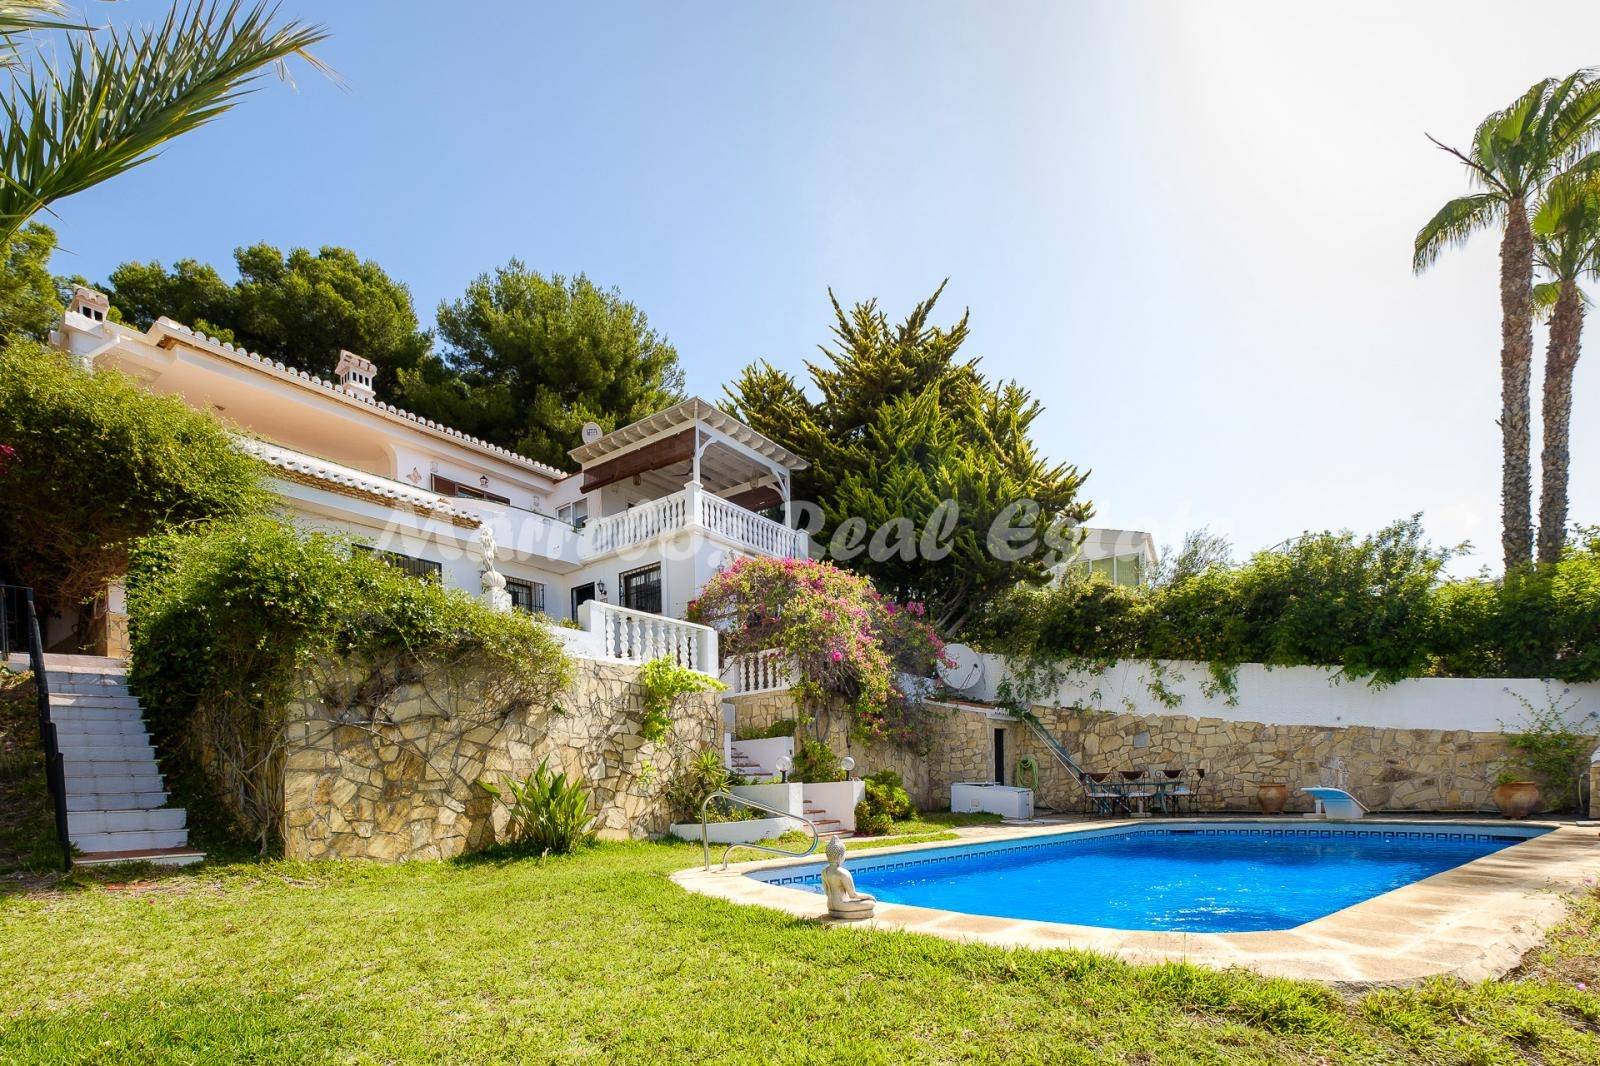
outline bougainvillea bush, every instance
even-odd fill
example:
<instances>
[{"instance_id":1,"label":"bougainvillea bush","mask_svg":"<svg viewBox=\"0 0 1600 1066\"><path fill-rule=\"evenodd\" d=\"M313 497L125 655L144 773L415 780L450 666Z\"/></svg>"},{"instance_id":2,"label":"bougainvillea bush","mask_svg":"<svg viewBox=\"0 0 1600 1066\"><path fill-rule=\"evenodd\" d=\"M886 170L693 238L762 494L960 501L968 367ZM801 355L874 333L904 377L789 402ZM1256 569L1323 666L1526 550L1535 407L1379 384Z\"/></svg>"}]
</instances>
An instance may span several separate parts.
<instances>
[{"instance_id":1,"label":"bougainvillea bush","mask_svg":"<svg viewBox=\"0 0 1600 1066\"><path fill-rule=\"evenodd\" d=\"M925 619L925 606L918 602L897 603L881 595L866 578L811 559L740 559L711 580L689 610L690 619L717 627L725 654L733 655L778 649L787 653L797 665L795 695L812 710L840 703L849 709L856 732L863 737L911 744L916 741L917 703L903 688L902 676L928 677L944 655L944 644Z\"/></svg>"}]
</instances>

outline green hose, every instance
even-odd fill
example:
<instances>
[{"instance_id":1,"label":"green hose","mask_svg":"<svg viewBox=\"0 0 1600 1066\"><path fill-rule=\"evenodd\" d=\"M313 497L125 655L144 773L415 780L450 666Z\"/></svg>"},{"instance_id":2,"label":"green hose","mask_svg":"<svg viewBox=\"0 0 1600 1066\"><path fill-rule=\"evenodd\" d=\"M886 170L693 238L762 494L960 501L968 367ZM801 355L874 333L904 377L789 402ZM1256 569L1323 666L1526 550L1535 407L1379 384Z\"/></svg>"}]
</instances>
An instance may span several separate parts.
<instances>
[{"instance_id":1,"label":"green hose","mask_svg":"<svg viewBox=\"0 0 1600 1066\"><path fill-rule=\"evenodd\" d=\"M1024 774L1028 774L1029 782L1028 787L1037 793L1039 776L1038 765L1035 759L1031 756L1024 756L1017 761L1014 780L1020 785Z\"/></svg>"}]
</instances>

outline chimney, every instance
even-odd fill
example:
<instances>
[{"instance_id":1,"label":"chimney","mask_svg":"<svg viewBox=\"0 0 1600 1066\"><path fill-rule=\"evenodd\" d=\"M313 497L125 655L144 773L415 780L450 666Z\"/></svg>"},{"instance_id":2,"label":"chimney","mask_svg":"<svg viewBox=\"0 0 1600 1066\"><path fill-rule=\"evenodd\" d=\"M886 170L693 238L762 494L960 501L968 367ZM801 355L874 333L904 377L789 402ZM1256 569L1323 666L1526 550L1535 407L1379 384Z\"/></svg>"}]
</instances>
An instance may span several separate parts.
<instances>
[{"instance_id":1,"label":"chimney","mask_svg":"<svg viewBox=\"0 0 1600 1066\"><path fill-rule=\"evenodd\" d=\"M95 321L105 321L110 308L109 299L105 294L84 286L78 286L74 290L67 308L67 312L80 314Z\"/></svg>"},{"instance_id":2,"label":"chimney","mask_svg":"<svg viewBox=\"0 0 1600 1066\"><path fill-rule=\"evenodd\" d=\"M341 350L335 372L344 391L348 394L363 400L372 400L375 396L373 385L376 368L373 362L346 350Z\"/></svg>"}]
</instances>

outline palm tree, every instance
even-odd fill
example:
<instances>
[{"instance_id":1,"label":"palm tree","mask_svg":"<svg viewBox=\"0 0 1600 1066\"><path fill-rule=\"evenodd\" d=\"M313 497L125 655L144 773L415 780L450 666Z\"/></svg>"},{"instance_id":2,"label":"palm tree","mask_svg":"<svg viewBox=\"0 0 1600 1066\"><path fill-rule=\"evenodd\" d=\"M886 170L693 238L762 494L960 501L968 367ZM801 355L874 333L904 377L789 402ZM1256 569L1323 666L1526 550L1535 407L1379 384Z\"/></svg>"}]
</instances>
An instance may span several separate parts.
<instances>
[{"instance_id":1,"label":"palm tree","mask_svg":"<svg viewBox=\"0 0 1600 1066\"><path fill-rule=\"evenodd\" d=\"M1500 285L1501 312L1502 549L1507 571L1530 561L1532 540L1529 404L1533 341L1532 322L1533 238L1529 215L1530 205L1542 187L1593 140L1600 113L1600 84L1590 71L1579 71L1562 80L1542 79L1508 107L1489 115L1479 126L1467 153L1428 138L1467 167L1469 178L1484 191L1450 200L1416 235L1413 266L1418 273L1430 266L1446 246L1460 244L1481 230L1502 225Z\"/></svg>"},{"instance_id":2,"label":"palm tree","mask_svg":"<svg viewBox=\"0 0 1600 1066\"><path fill-rule=\"evenodd\" d=\"M306 50L327 37L323 29L291 21L275 27L276 5L263 2L246 8L237 0L224 4L201 0L174 6L161 24L137 29L92 28L62 21L62 0L0 0L0 65L9 84L0 96L0 245L8 241L30 217L53 202L89 188L153 158L165 143L206 123L230 109L263 73L296 54L322 69ZM41 52L28 61L21 52L28 33L53 30L65 35L60 59Z\"/></svg>"},{"instance_id":3,"label":"palm tree","mask_svg":"<svg viewBox=\"0 0 1600 1066\"><path fill-rule=\"evenodd\" d=\"M1549 333L1542 401L1543 437L1537 559L1541 564L1558 561L1565 542L1568 503L1569 441L1573 375L1580 353L1581 334L1587 299L1578 285L1580 277L1600 274L1600 177L1576 174L1555 179L1551 184L1532 220L1538 265L1550 280L1534 288L1535 305L1549 314Z\"/></svg>"}]
</instances>

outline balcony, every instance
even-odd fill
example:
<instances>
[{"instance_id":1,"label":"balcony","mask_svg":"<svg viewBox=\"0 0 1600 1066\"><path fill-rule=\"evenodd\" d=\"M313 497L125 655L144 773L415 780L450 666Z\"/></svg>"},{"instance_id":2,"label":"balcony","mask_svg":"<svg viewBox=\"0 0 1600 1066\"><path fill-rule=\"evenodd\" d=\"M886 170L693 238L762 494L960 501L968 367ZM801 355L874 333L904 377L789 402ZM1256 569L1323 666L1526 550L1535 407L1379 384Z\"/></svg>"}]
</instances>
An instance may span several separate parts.
<instances>
[{"instance_id":1,"label":"balcony","mask_svg":"<svg viewBox=\"0 0 1600 1066\"><path fill-rule=\"evenodd\" d=\"M782 558L807 556L806 532L791 528L693 486L618 514L591 521L582 531L581 553L590 558L620 551L681 531L697 530L718 537L751 554Z\"/></svg>"}]
</instances>

